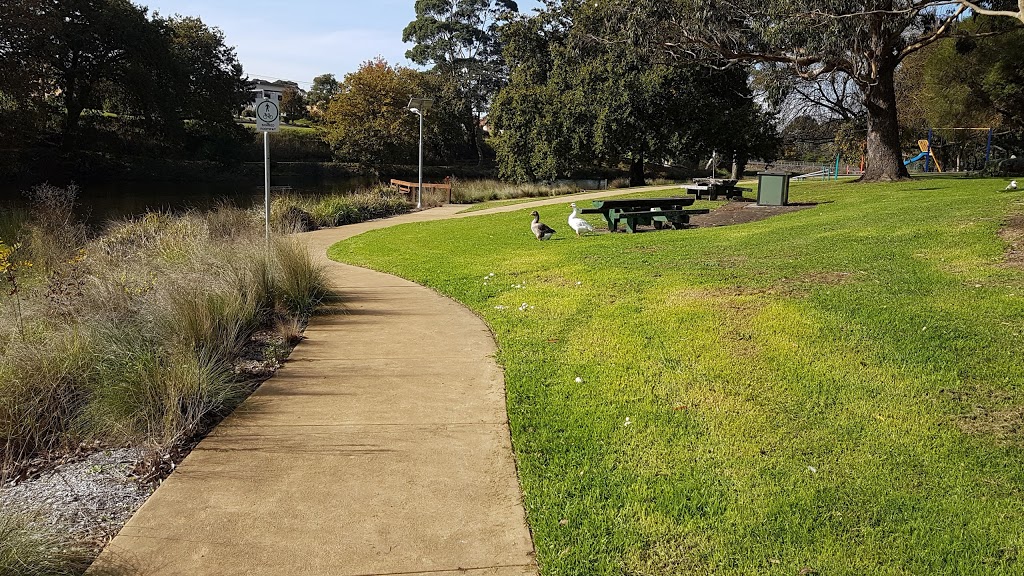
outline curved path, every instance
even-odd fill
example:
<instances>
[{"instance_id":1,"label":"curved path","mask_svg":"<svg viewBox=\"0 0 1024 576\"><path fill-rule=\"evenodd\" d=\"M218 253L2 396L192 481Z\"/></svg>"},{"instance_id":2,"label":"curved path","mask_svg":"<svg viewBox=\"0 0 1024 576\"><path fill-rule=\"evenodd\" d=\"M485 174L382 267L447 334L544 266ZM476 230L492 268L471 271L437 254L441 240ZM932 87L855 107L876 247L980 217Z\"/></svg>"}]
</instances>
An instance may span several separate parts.
<instances>
[{"instance_id":1,"label":"curved path","mask_svg":"<svg viewBox=\"0 0 1024 576\"><path fill-rule=\"evenodd\" d=\"M138 575L332 575L452 575L521 576L538 574L531 536L527 527L507 423L503 373L494 360L495 345L488 327L467 308L430 290L393 276L329 261L325 250L336 242L369 230L403 223L479 215L570 202L565 196L462 214L463 206L450 206L302 235L342 296L344 313L315 317L287 363L195 448L106 548L90 572L100 574L107 568ZM621 194L622 190L574 195L573 201Z\"/></svg>"}]
</instances>

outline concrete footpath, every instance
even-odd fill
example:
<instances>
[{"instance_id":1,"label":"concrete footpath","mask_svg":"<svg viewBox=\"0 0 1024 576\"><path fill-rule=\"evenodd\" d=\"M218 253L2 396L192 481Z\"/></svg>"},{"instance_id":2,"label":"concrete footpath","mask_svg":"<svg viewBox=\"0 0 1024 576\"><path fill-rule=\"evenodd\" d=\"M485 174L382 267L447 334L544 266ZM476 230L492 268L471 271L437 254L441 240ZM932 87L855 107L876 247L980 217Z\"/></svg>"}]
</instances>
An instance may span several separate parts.
<instances>
[{"instance_id":1,"label":"concrete footpath","mask_svg":"<svg viewBox=\"0 0 1024 576\"><path fill-rule=\"evenodd\" d=\"M286 365L203 440L128 522L92 567L91 574L227 576L238 575L328 575L332 576L429 575L525 576L538 574L532 540L526 522L507 422L503 373L494 360L495 344L487 325L465 307L428 289L390 275L328 261L325 250L334 243L366 231L403 223L481 215L623 194L620 190L559 197L462 214L463 206L447 206L401 216L301 235L325 266L343 301L342 313L315 317Z\"/></svg>"}]
</instances>

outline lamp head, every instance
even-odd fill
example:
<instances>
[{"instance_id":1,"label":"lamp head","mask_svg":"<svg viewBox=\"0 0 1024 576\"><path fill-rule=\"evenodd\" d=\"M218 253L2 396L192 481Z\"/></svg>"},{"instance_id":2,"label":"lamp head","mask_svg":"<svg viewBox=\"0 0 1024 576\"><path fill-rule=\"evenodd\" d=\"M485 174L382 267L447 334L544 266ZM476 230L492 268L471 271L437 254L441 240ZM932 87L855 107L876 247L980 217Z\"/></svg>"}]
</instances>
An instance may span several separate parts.
<instances>
[{"instance_id":1,"label":"lamp head","mask_svg":"<svg viewBox=\"0 0 1024 576\"><path fill-rule=\"evenodd\" d=\"M419 109L415 108L410 108L409 110L410 112L418 115L420 113Z\"/></svg>"}]
</instances>

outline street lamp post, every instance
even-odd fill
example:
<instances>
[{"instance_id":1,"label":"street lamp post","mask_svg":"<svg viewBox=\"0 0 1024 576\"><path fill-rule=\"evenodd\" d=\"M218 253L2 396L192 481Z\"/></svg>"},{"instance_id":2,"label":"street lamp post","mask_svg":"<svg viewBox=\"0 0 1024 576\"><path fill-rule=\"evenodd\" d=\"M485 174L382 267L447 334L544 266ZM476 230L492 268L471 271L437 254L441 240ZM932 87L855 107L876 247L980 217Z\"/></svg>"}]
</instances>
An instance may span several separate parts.
<instances>
[{"instance_id":1,"label":"street lamp post","mask_svg":"<svg viewBox=\"0 0 1024 576\"><path fill-rule=\"evenodd\" d=\"M415 114L419 117L419 149L418 182L417 209L422 209L423 178L423 157L424 153L423 130L424 114L433 104L433 99L412 97L410 100L408 106L409 111Z\"/></svg>"}]
</instances>

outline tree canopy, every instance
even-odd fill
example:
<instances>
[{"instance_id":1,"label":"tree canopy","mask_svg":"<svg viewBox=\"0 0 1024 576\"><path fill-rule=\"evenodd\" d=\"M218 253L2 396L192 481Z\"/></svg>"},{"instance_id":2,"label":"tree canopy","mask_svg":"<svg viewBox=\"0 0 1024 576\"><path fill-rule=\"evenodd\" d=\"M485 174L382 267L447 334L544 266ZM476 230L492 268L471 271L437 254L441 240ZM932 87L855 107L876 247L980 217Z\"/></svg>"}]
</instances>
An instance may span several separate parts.
<instances>
[{"instance_id":1,"label":"tree canopy","mask_svg":"<svg viewBox=\"0 0 1024 576\"><path fill-rule=\"evenodd\" d=\"M415 44L406 54L407 58L420 65L431 66L433 71L449 79L456 100L452 103L462 110L463 123L480 162L484 160L483 139L480 128L481 120L496 93L504 84L507 78L499 32L500 24L518 12L518 5L512 0L417 0L415 4L416 18L403 31L403 41Z\"/></svg>"},{"instance_id":2,"label":"tree canopy","mask_svg":"<svg viewBox=\"0 0 1024 576\"><path fill-rule=\"evenodd\" d=\"M620 38L604 42L595 38L607 34L603 11L593 3L573 2L515 21L505 28L506 55L511 71L510 84L498 94L491 114L501 177L517 180L544 180L587 173L624 162L630 166L631 181L638 185L644 180L644 162L665 162L690 157L710 156L714 150L726 154L772 156L775 142L773 126L753 101L746 69L718 70L693 63L665 64Z\"/></svg>"},{"instance_id":3,"label":"tree canopy","mask_svg":"<svg viewBox=\"0 0 1024 576\"><path fill-rule=\"evenodd\" d=\"M19 123L23 132L48 132L51 118L59 118L60 139L66 149L78 148L81 119L85 110L101 110L116 113L121 126L145 124L145 131L162 134L166 141L182 142L186 132L217 124L237 133L231 116L247 98L247 81L233 49L227 46L223 32L205 25L199 18L176 16L167 18L152 14L127 0L9 0L0 5L0 93L6 104L0 112Z\"/></svg>"},{"instance_id":4,"label":"tree canopy","mask_svg":"<svg viewBox=\"0 0 1024 576\"><path fill-rule=\"evenodd\" d=\"M953 32L967 10L964 6L943 10L949 3L939 0L857 0L852 2L831 0L781 0L770 2L743 0L725 3L711 0L641 0L637 3L618 0L620 21L634 34L649 39L650 48L674 58L685 59L708 53L734 61L756 62L763 67L784 67L791 75L810 80L840 73L859 87L866 115L867 180L892 180L907 177L903 164L895 88L895 72L905 58Z\"/></svg>"},{"instance_id":5,"label":"tree canopy","mask_svg":"<svg viewBox=\"0 0 1024 576\"><path fill-rule=\"evenodd\" d=\"M314 78L310 89L307 94L306 98L308 105L312 108L315 115L322 115L327 108L329 102L333 98L340 92L341 88L340 84L333 74L322 74Z\"/></svg>"},{"instance_id":6,"label":"tree canopy","mask_svg":"<svg viewBox=\"0 0 1024 576\"><path fill-rule=\"evenodd\" d=\"M427 150L435 161L451 160L466 139L457 109L452 108L453 99L444 97L449 91L443 78L436 74L424 73L406 67L389 65L385 60L379 58L365 62L357 71L346 75L340 85L340 91L329 103L324 116L324 136L340 160L357 162L369 166L381 164L410 163L415 161L418 149L419 130L417 117L406 109L411 96L433 95L436 102L427 114L427 120L424 124L424 134Z\"/></svg>"}]
</instances>

